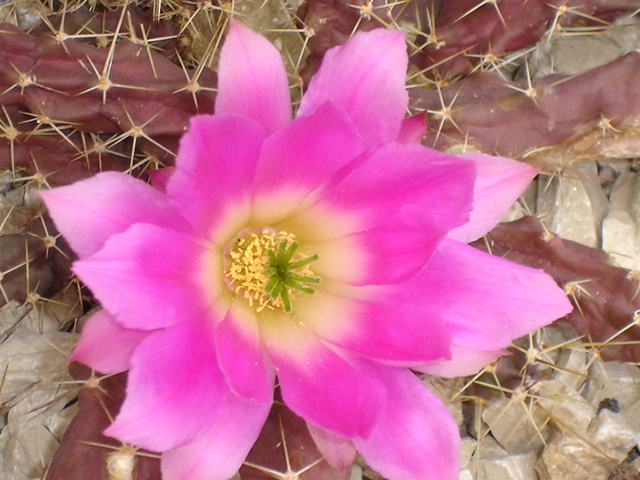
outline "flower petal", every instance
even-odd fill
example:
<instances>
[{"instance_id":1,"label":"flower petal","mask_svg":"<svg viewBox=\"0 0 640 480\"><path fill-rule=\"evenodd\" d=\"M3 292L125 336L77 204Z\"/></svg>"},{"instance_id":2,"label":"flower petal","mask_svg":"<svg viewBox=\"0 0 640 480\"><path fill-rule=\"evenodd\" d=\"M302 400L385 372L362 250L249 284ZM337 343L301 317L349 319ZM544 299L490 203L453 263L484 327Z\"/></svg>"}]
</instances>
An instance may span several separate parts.
<instances>
[{"instance_id":1,"label":"flower petal","mask_svg":"<svg viewBox=\"0 0 640 480\"><path fill-rule=\"evenodd\" d=\"M569 313L573 309L564 291L543 271L516 264L504 259L493 256L451 239L445 239L432 258L427 268L413 281L411 287L429 297L430 304L439 311L453 337L453 342L459 346L486 351L493 351L505 348L515 339L545 325Z\"/></svg>"},{"instance_id":2,"label":"flower petal","mask_svg":"<svg viewBox=\"0 0 640 480\"><path fill-rule=\"evenodd\" d=\"M508 352L501 350L484 351L458 346L452 343L451 348L452 358L432 361L421 366L412 367L413 369L427 374L441 377L450 378L467 376L476 374L483 368Z\"/></svg>"},{"instance_id":3,"label":"flower petal","mask_svg":"<svg viewBox=\"0 0 640 480\"><path fill-rule=\"evenodd\" d=\"M139 344L131 359L131 369L128 379L126 398L113 424L105 430L105 434L121 441L137 445L152 451L165 451L193 442L208 430L218 414L219 409L229 392L222 373L217 366L212 327L198 320L193 320L151 334Z\"/></svg>"},{"instance_id":4,"label":"flower petal","mask_svg":"<svg viewBox=\"0 0 640 480\"><path fill-rule=\"evenodd\" d=\"M404 119L402 125L400 133L397 142L407 144L416 143L420 143L427 130L427 126L425 122L426 116L426 112L423 112Z\"/></svg>"},{"instance_id":5,"label":"flower petal","mask_svg":"<svg viewBox=\"0 0 640 480\"><path fill-rule=\"evenodd\" d=\"M368 229L346 237L344 241L354 241L360 251L366 252L366 264L362 266L357 279L344 282L356 285L368 285L397 284L408 280L420 272L425 266L440 242L446 235L447 229L437 223L417 205L407 205L402 207L393 215L380 222L370 225ZM336 280L335 270L322 272L322 262L318 261L317 273ZM339 250L340 239L325 243L330 245L322 251Z\"/></svg>"},{"instance_id":6,"label":"flower petal","mask_svg":"<svg viewBox=\"0 0 640 480\"><path fill-rule=\"evenodd\" d=\"M307 423L308 430L316 445L328 463L332 466L339 469L344 469L352 464L355 458L357 452L355 447L350 439L336 435L333 433L309 423Z\"/></svg>"},{"instance_id":7,"label":"flower petal","mask_svg":"<svg viewBox=\"0 0 640 480\"><path fill-rule=\"evenodd\" d=\"M150 180L153 187L161 191L166 193L168 181L175 172L176 168L172 166L149 171L148 174Z\"/></svg>"},{"instance_id":8,"label":"flower petal","mask_svg":"<svg viewBox=\"0 0 640 480\"><path fill-rule=\"evenodd\" d=\"M243 299L237 299L232 304L226 316L216 328L216 348L219 364L232 391L244 399L251 400L261 403L272 403L275 373L272 366L264 357L256 315Z\"/></svg>"},{"instance_id":9,"label":"flower petal","mask_svg":"<svg viewBox=\"0 0 640 480\"><path fill-rule=\"evenodd\" d=\"M179 152L176 161L176 170L168 181L167 190L169 196L175 204L180 206L180 212L204 238L210 238L213 230L229 215L241 217L239 207L250 200L256 166L264 138L264 129L257 123L249 119L238 117L225 117L202 115L192 118L190 129L181 139ZM246 224L248 212L245 219L239 218L237 222Z\"/></svg>"},{"instance_id":10,"label":"flower petal","mask_svg":"<svg viewBox=\"0 0 640 480\"><path fill-rule=\"evenodd\" d=\"M255 180L256 199L253 208L253 223L266 225L281 219L295 209L307 195L329 179L339 170L360 155L364 150L364 142L344 111L331 102L327 102L309 116L299 118L270 137L265 142L257 169ZM273 202L265 201L269 196L283 191L287 192L281 203L284 208L275 208Z\"/></svg>"},{"instance_id":11,"label":"flower petal","mask_svg":"<svg viewBox=\"0 0 640 480\"><path fill-rule=\"evenodd\" d=\"M82 258L93 254L99 250L110 236L127 230L133 223L142 222L153 224L171 229L183 229L187 227L184 221L175 211L164 194L147 184L128 175L116 172L104 172L82 181L39 193L47 206L56 226L76 253Z\"/></svg>"},{"instance_id":12,"label":"flower petal","mask_svg":"<svg viewBox=\"0 0 640 480\"><path fill-rule=\"evenodd\" d=\"M126 329L119 324L107 310L100 310L91 316L82 329L82 335L71 356L69 361L78 361L103 374L119 373L129 369L131 355L140 342L150 334L148 331Z\"/></svg>"},{"instance_id":13,"label":"flower petal","mask_svg":"<svg viewBox=\"0 0 640 480\"><path fill-rule=\"evenodd\" d=\"M469 153L461 156L475 162L477 169L477 178L474 189L473 209L468 223L455 229L449 234L450 238L466 243L473 241L485 235L495 226L527 187L539 171L525 163L494 156L476 153Z\"/></svg>"},{"instance_id":14,"label":"flower petal","mask_svg":"<svg viewBox=\"0 0 640 480\"><path fill-rule=\"evenodd\" d=\"M367 32L358 32L343 45L327 50L319 70L312 79L300 105L298 116L309 115L328 100L332 100L346 111L365 139L368 145L375 147L394 141L398 138L408 102L408 95L404 85L408 60L404 37L402 32L384 29L377 29Z\"/></svg>"},{"instance_id":15,"label":"flower petal","mask_svg":"<svg viewBox=\"0 0 640 480\"><path fill-rule=\"evenodd\" d=\"M177 232L146 224L136 224L125 232L111 237L99 252L74 264L73 271L86 283L103 306L113 314L124 327L133 329L150 330L180 323L186 318L202 315L209 306L204 295L225 288L212 277L207 278L208 284L203 285L200 280L205 277L200 271L204 266L201 261L207 251L190 237Z\"/></svg>"},{"instance_id":16,"label":"flower petal","mask_svg":"<svg viewBox=\"0 0 640 480\"><path fill-rule=\"evenodd\" d=\"M468 220L473 198L473 186L475 179L475 163L431 150L420 145L389 144L376 151L333 188L324 192L320 201L300 214L313 216L319 210L356 212L360 218L353 221L351 233L369 228L371 224L382 223L404 205L417 204L439 224L449 229L465 224Z\"/></svg>"},{"instance_id":17,"label":"flower petal","mask_svg":"<svg viewBox=\"0 0 640 480\"><path fill-rule=\"evenodd\" d=\"M291 410L306 421L345 437L367 437L375 424L386 401L385 389L378 380L357 370L347 361L328 348L293 319L288 317L280 319L272 319L264 324L263 336L265 343L276 369L284 401Z\"/></svg>"},{"instance_id":18,"label":"flower petal","mask_svg":"<svg viewBox=\"0 0 640 480\"><path fill-rule=\"evenodd\" d=\"M202 437L190 444L162 453L161 468L163 480L228 480L237 472L257 438L268 415L271 404L255 404L230 394L220 409L212 425Z\"/></svg>"},{"instance_id":19,"label":"flower petal","mask_svg":"<svg viewBox=\"0 0 640 480\"><path fill-rule=\"evenodd\" d=\"M287 74L279 52L268 40L232 18L228 34L220 52L218 76L218 91L215 104L215 115L234 115L253 119L262 124L268 133L272 133L290 122L292 113Z\"/></svg>"},{"instance_id":20,"label":"flower petal","mask_svg":"<svg viewBox=\"0 0 640 480\"><path fill-rule=\"evenodd\" d=\"M357 356L363 356L386 364L411 367L437 359L450 358L450 350L451 336L437 312L424 299L424 294L416 299L415 292L406 292L403 285L389 287L375 288L367 295L372 300L343 298L344 292L323 287L314 295L296 299L295 310L305 325L317 335L328 342Z\"/></svg>"},{"instance_id":21,"label":"flower petal","mask_svg":"<svg viewBox=\"0 0 640 480\"><path fill-rule=\"evenodd\" d=\"M454 480L458 478L459 470L459 450L460 438L457 426L448 410L436 396L426 388L416 376L406 369L395 369L388 367L373 366L370 373L385 383L389 397L385 410L368 439L354 439L355 446L369 465L380 474L391 480L423 480L427 479Z\"/></svg>"}]
</instances>

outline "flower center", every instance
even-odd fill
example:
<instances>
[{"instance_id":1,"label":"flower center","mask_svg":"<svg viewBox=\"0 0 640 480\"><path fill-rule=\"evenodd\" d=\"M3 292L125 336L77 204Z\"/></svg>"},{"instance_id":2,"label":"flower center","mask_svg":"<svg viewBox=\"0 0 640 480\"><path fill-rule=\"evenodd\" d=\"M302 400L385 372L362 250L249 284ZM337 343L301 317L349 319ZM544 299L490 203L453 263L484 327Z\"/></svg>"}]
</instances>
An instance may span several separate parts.
<instances>
[{"instance_id":1,"label":"flower center","mask_svg":"<svg viewBox=\"0 0 640 480\"><path fill-rule=\"evenodd\" d=\"M313 294L317 291L309 285L318 285L321 281L320 277L313 275L309 265L319 259L318 254L306 255L298 251L299 245L294 235L284 231L278 232L268 229L258 231L242 231L225 251L225 277L230 288L248 300L250 305L260 312L266 308L282 308L287 314L293 311L292 302L295 292Z\"/></svg>"}]
</instances>

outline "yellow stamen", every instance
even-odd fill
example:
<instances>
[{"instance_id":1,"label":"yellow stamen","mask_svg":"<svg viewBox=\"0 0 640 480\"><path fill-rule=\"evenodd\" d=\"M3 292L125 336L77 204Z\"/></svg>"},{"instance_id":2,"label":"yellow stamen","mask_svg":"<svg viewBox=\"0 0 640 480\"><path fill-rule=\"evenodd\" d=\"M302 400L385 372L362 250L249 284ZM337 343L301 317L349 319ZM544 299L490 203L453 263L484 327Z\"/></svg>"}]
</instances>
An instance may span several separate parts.
<instances>
[{"instance_id":1,"label":"yellow stamen","mask_svg":"<svg viewBox=\"0 0 640 480\"><path fill-rule=\"evenodd\" d=\"M317 256L308 257L296 250L298 245L294 235L284 231L276 232L269 229L264 229L259 232L248 232L236 238L226 251L226 266L225 275L230 288L247 300L250 306L258 312L268 309L281 308L288 313L292 311L291 303L293 295L290 289L312 294L316 291L301 283L320 283L320 278L314 276L308 264L316 260ZM282 264L284 251L296 252Z\"/></svg>"}]
</instances>

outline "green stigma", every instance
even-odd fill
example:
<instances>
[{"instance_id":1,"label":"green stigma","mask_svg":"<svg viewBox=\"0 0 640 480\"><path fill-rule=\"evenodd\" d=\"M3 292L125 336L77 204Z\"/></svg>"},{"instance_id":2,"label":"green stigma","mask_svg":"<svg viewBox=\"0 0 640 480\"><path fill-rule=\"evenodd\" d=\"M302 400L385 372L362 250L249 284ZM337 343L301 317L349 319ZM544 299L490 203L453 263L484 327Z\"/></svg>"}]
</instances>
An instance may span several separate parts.
<instances>
[{"instance_id":1,"label":"green stigma","mask_svg":"<svg viewBox=\"0 0 640 480\"><path fill-rule=\"evenodd\" d=\"M309 274L308 265L320 259L318 254L310 255L300 259L294 260L299 244L296 240L290 243L285 239L281 239L275 251L271 249L267 250L268 264L263 273L269 278L265 286L265 291L272 301L281 300L283 310L287 313L293 312L290 289L309 294L315 294L316 290L308 285L318 285L321 281L321 277Z\"/></svg>"}]
</instances>

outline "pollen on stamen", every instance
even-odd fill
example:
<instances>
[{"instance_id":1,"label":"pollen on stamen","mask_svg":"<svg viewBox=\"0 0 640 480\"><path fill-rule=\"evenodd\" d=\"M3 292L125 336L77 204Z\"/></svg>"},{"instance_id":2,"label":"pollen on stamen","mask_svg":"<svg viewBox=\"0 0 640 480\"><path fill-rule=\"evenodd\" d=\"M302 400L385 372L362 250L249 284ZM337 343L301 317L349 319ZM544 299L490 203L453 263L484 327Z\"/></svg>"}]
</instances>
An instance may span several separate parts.
<instances>
[{"instance_id":1,"label":"pollen on stamen","mask_svg":"<svg viewBox=\"0 0 640 480\"><path fill-rule=\"evenodd\" d=\"M287 313L292 313L292 301L298 292L312 294L316 291L310 285L320 283L320 277L314 276L308 265L317 260L319 255L306 255L298 250L299 245L294 235L285 231L278 232L268 229L244 231L225 249L225 277L230 288L248 301L249 305L259 313L266 308L273 310L280 308Z\"/></svg>"}]
</instances>

